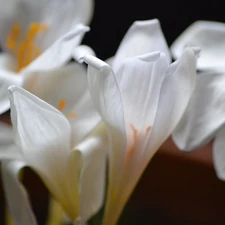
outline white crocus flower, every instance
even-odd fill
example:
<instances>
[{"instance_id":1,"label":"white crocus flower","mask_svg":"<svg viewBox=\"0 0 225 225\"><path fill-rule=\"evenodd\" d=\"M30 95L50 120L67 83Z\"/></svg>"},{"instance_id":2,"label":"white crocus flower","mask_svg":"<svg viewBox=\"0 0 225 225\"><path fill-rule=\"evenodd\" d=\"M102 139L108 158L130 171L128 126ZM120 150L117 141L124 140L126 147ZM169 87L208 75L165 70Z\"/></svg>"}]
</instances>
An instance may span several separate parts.
<instances>
[{"instance_id":1,"label":"white crocus flower","mask_svg":"<svg viewBox=\"0 0 225 225\"><path fill-rule=\"evenodd\" d=\"M0 157L5 159L2 164L3 182L8 204L16 225L32 225L37 223L32 212L26 191L19 180L19 176L21 169L27 166L31 167L42 179L52 194L62 206L65 211L71 220L84 224L90 217L98 211L102 204L103 200L105 179L104 175L105 171L105 152L107 144L103 134L101 134L102 130L98 130L78 145L74 145L74 136L69 122L65 116L59 111L45 102L21 88L13 86L9 88L11 107L11 116L14 130L15 140L18 147L11 150L11 155L5 155L0 152Z\"/></svg>"},{"instance_id":2,"label":"white crocus flower","mask_svg":"<svg viewBox=\"0 0 225 225\"><path fill-rule=\"evenodd\" d=\"M100 114L108 129L111 146L111 150L109 153L109 177L107 198L105 212L103 222L104 225L115 225L127 201L145 168L160 146L170 135L180 119L187 105L195 84L195 55L193 49L186 49L180 59L173 64L169 65L168 59L165 53L158 52L132 57L118 61L117 67L112 69L108 64L88 54L83 58L88 65L88 82L91 95ZM142 41L140 35L138 40Z\"/></svg>"},{"instance_id":3,"label":"white crocus flower","mask_svg":"<svg viewBox=\"0 0 225 225\"><path fill-rule=\"evenodd\" d=\"M91 99L87 84L86 69L81 65L77 63L71 63L64 67L54 69L40 72L36 72L32 77L35 81L32 86L32 93L43 100L47 102L56 108L64 114L67 118L70 123L74 136L73 140L76 145L85 138L96 126L100 122L100 118L95 108ZM13 132L9 133L6 129L7 128L0 123L0 129L6 132L1 132L0 136L7 133L8 137L12 139ZM4 142L0 142L0 151L4 151L6 144L1 144ZM10 145L8 142L8 148Z\"/></svg>"},{"instance_id":4,"label":"white crocus flower","mask_svg":"<svg viewBox=\"0 0 225 225\"><path fill-rule=\"evenodd\" d=\"M58 68L66 64L71 57L74 48L80 44L84 34L89 28L80 23L88 24L92 16L93 6L93 0L42 0L38 1L34 0L1 0L0 19L1 19L0 26L1 37L0 38L0 45L3 51L0 55L0 113L8 110L9 106L7 95L7 89L10 85L15 84L21 86L32 91L32 86L37 81L33 77L36 72L42 72L51 69Z\"/></svg>"},{"instance_id":5,"label":"white crocus flower","mask_svg":"<svg viewBox=\"0 0 225 225\"><path fill-rule=\"evenodd\" d=\"M187 151L192 151L206 144L215 138L213 146L213 158L216 171L219 178L225 180L225 144L224 140L225 108L225 24L223 23L208 21L197 21L184 31L171 46L172 53L175 58L179 57L183 49L187 46L199 46L201 49L201 53L197 63L197 68L204 71L198 73L196 87L186 111L183 117L173 135L173 139L180 150Z\"/></svg>"}]
</instances>

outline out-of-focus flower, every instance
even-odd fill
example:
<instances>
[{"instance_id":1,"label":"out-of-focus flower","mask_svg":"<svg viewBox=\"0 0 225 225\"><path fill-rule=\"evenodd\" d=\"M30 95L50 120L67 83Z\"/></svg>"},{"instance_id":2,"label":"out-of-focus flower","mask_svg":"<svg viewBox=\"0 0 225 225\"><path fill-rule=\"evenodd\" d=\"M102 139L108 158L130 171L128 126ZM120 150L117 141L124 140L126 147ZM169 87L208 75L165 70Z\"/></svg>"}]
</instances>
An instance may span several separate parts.
<instances>
[{"instance_id":1,"label":"out-of-focus flower","mask_svg":"<svg viewBox=\"0 0 225 225\"><path fill-rule=\"evenodd\" d=\"M225 24L223 23L207 21L197 21L184 31L171 46L171 50L174 58L178 57L186 46L199 46L201 49L201 53L198 59L197 64L198 69L204 70L198 73L197 78L196 87L186 111L183 116L179 124L173 134L173 139L180 150L187 151L192 151L206 144L215 138L213 145L213 158L217 176L221 179L225 180L225 143L224 139L225 109Z\"/></svg>"},{"instance_id":2,"label":"out-of-focus flower","mask_svg":"<svg viewBox=\"0 0 225 225\"><path fill-rule=\"evenodd\" d=\"M79 221L80 224L84 224L91 216L97 212L103 203L105 179L105 156L107 144L104 133L100 128L96 130L82 142L77 145L73 145L76 141L69 122L65 116L60 111L21 88L13 86L9 88L11 107L11 116L14 130L14 134L16 145L6 152L0 151L0 158L3 159L2 168L4 187L9 207L16 224L31 225L36 224L25 189L20 182L18 177L22 168L29 166L40 176L52 194L62 206L69 217L74 221Z\"/></svg>"},{"instance_id":3,"label":"out-of-focus flower","mask_svg":"<svg viewBox=\"0 0 225 225\"><path fill-rule=\"evenodd\" d=\"M85 32L90 29L80 23L88 24L92 16L93 4L93 0L42 0L38 1L34 0L1 0L0 19L0 31L1 35L0 40L0 45L3 51L0 55L0 113L9 109L9 103L7 95L7 89L10 85L15 84L23 87L32 91L32 86L37 82L35 75L36 72L43 72L50 69L58 68L65 65L71 58L75 47L79 45Z\"/></svg>"},{"instance_id":4,"label":"out-of-focus flower","mask_svg":"<svg viewBox=\"0 0 225 225\"><path fill-rule=\"evenodd\" d=\"M121 44L115 57L110 60L112 67L93 56L89 55L84 55L84 60L88 65L88 81L90 92L96 107L100 114L108 129L110 139L111 147L109 154L109 177L107 198L103 222L104 225L115 225L126 203L141 175L149 162L162 143L167 139L174 129L181 117L187 105L193 90L195 83L195 55L193 49L186 49L179 60L170 65L170 55L164 38L157 20L135 22L126 35ZM152 52L159 50L163 52Z\"/></svg>"},{"instance_id":5,"label":"out-of-focus flower","mask_svg":"<svg viewBox=\"0 0 225 225\"><path fill-rule=\"evenodd\" d=\"M224 23L208 21L197 21L185 30L174 42L171 46L172 55L175 59L179 58L183 51L185 47L201 47L201 53L198 59L197 64L197 68L201 70L212 70L221 68L225 68L225 25Z\"/></svg>"}]
</instances>

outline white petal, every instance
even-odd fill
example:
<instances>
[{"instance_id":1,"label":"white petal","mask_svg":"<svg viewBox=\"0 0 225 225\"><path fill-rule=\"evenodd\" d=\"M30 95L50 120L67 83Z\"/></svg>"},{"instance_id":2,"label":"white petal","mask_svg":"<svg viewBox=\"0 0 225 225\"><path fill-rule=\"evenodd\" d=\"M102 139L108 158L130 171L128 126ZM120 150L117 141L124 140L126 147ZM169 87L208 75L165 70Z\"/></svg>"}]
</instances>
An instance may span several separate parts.
<instances>
[{"instance_id":1,"label":"white petal","mask_svg":"<svg viewBox=\"0 0 225 225\"><path fill-rule=\"evenodd\" d=\"M225 82L225 76L224 72L208 72L199 74L198 73L196 87L186 110L181 120L178 125L173 134L173 139L180 150L189 151L196 149L210 141L217 131L225 122L224 111L225 113L225 96L224 92Z\"/></svg>"},{"instance_id":2,"label":"white petal","mask_svg":"<svg viewBox=\"0 0 225 225\"><path fill-rule=\"evenodd\" d=\"M17 0L19 1L11 0L2 0L1 3L0 16L1 22L0 26L1 38L1 46L4 46L6 43L6 39L10 31L11 27L15 24L19 24L21 27L22 34L25 38L25 36L29 27L30 23L35 22L40 24L44 24L48 26L47 30L37 38L39 43L42 50L46 50L54 42L61 36L73 28L76 24L81 23L85 24L89 23L93 13L93 0L41 0L37 1L33 0Z\"/></svg>"},{"instance_id":3,"label":"white petal","mask_svg":"<svg viewBox=\"0 0 225 225\"><path fill-rule=\"evenodd\" d=\"M77 144L78 143L90 133L96 126L100 121L102 119L96 109L89 92L85 87L85 91L79 100L74 105L72 112L75 112L76 116L75 118L68 118L71 125L72 131L72 138L73 144Z\"/></svg>"},{"instance_id":4,"label":"white petal","mask_svg":"<svg viewBox=\"0 0 225 225\"><path fill-rule=\"evenodd\" d=\"M9 105L8 94L7 90L10 85L16 85L20 86L23 78L20 76L16 76L16 74L6 70L4 68L0 68L0 114L1 114L9 109Z\"/></svg>"},{"instance_id":5,"label":"white petal","mask_svg":"<svg viewBox=\"0 0 225 225\"><path fill-rule=\"evenodd\" d=\"M80 43L84 35L89 29L89 28L79 23L76 27L61 37L50 47L45 51L35 60L30 64L22 71L21 72L28 76L29 72L33 72L58 68L65 64L71 59L72 59L72 55L74 48L78 46Z\"/></svg>"},{"instance_id":6,"label":"white petal","mask_svg":"<svg viewBox=\"0 0 225 225\"><path fill-rule=\"evenodd\" d=\"M152 20L142 21L136 21L130 28L123 39L121 43L115 56L115 58L112 67L115 71L126 58L132 57L149 53L156 51L164 52L166 54L168 62L170 62L171 61L170 54L167 44L161 29L159 21L156 19Z\"/></svg>"},{"instance_id":7,"label":"white petal","mask_svg":"<svg viewBox=\"0 0 225 225\"><path fill-rule=\"evenodd\" d=\"M81 219L85 223L88 219L99 211L103 204L104 197L105 191L105 183L106 179L105 175L106 171L106 155L108 148L104 133L103 136L94 136L90 137L76 147L76 151L80 151L82 158L83 163L81 173L81 184L80 188L81 192ZM102 131L105 132L105 130Z\"/></svg>"},{"instance_id":8,"label":"white petal","mask_svg":"<svg viewBox=\"0 0 225 225\"><path fill-rule=\"evenodd\" d=\"M62 100L65 104L61 111L69 120L72 127L72 131L73 145L75 145L80 141L97 125L100 120L100 116L95 109L88 89L87 84L86 70L84 66L77 63L72 63L68 65L61 68L59 68L42 72L37 72L27 78L24 84L24 88L30 91L37 96L60 110L59 105Z\"/></svg>"},{"instance_id":9,"label":"white petal","mask_svg":"<svg viewBox=\"0 0 225 225\"><path fill-rule=\"evenodd\" d=\"M164 53L155 52L145 55L137 57L127 59L121 64L120 69L116 72L116 77L119 87L121 94L124 110L125 123L127 130L128 135L131 131L131 124L135 129L139 131L144 129L148 126L152 126L156 113L160 90L166 71L168 67L167 59Z\"/></svg>"},{"instance_id":10,"label":"white petal","mask_svg":"<svg viewBox=\"0 0 225 225\"><path fill-rule=\"evenodd\" d=\"M193 50L187 48L184 52L180 59L173 63L169 68L166 76L161 87L157 110L156 115L151 132L150 137L148 144L146 148L146 152L145 157L147 162L163 143L171 134L177 125L181 118L188 104L192 94L195 86L196 74L196 61L195 54Z\"/></svg>"},{"instance_id":11,"label":"white petal","mask_svg":"<svg viewBox=\"0 0 225 225\"><path fill-rule=\"evenodd\" d=\"M111 138L112 143L116 145L115 150L110 152L110 167L119 172L124 158L125 153L126 145L126 136L124 120L124 115L122 101L118 85L114 74L110 66L105 63L97 58L93 56L89 55L85 55L84 60L88 65L88 84L92 98L94 102L97 109L110 132ZM110 171L111 174L117 172L113 171Z\"/></svg>"},{"instance_id":12,"label":"white petal","mask_svg":"<svg viewBox=\"0 0 225 225\"><path fill-rule=\"evenodd\" d=\"M10 212L13 217L15 224L16 225L37 225L36 220L32 211L28 196L26 191L20 182L19 178L20 172L26 165L24 162L18 161L3 161L2 164L2 173L3 183L5 194L10 211Z\"/></svg>"},{"instance_id":13,"label":"white petal","mask_svg":"<svg viewBox=\"0 0 225 225\"><path fill-rule=\"evenodd\" d=\"M77 197L76 186L72 186L75 182L76 176L69 169L68 156L70 152L70 141L71 129L68 120L57 110L51 106L23 89L16 87L9 87L10 94L11 110L12 121L15 133L17 143L21 148L25 162L39 174L51 192L63 206L67 213L74 219L76 218L78 212L76 210L78 207L79 202Z\"/></svg>"},{"instance_id":14,"label":"white petal","mask_svg":"<svg viewBox=\"0 0 225 225\"><path fill-rule=\"evenodd\" d=\"M225 67L225 24L223 23L208 21L197 21L185 30L174 42L171 47L172 55L176 60L182 53L184 48L188 46L191 47L201 47L201 53L197 63L197 68L205 70L220 67Z\"/></svg>"},{"instance_id":15,"label":"white petal","mask_svg":"<svg viewBox=\"0 0 225 225\"><path fill-rule=\"evenodd\" d=\"M77 63L71 63L63 67L45 71L41 71L33 73L32 75L27 77L24 81L23 88L29 91L33 94L52 105L57 109L61 100L65 100L66 103L62 110L65 115L71 113L74 106L80 99L84 94L87 87L86 70L84 66Z\"/></svg>"}]
</instances>

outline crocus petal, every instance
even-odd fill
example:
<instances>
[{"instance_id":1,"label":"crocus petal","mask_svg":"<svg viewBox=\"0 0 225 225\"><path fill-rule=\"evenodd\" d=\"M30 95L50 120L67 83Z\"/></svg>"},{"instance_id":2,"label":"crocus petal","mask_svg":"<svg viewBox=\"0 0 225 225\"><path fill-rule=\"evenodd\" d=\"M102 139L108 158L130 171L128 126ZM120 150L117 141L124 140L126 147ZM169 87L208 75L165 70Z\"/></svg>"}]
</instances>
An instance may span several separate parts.
<instances>
[{"instance_id":1,"label":"crocus petal","mask_svg":"<svg viewBox=\"0 0 225 225\"><path fill-rule=\"evenodd\" d=\"M225 134L225 126L223 126L217 133L213 143L213 157L214 167L218 178L222 180L225 180L225 138L224 140Z\"/></svg>"},{"instance_id":2,"label":"crocus petal","mask_svg":"<svg viewBox=\"0 0 225 225\"><path fill-rule=\"evenodd\" d=\"M21 149L25 162L39 174L51 192L63 206L67 213L74 219L78 216L76 209L79 208L79 199L77 196L76 185L72 186L76 181L76 175L72 176L68 164L68 157L70 150L70 141L71 129L68 120L57 110L50 105L31 94L23 89L13 86L9 88L10 95L11 111L12 122L15 132L16 142Z\"/></svg>"},{"instance_id":3,"label":"crocus petal","mask_svg":"<svg viewBox=\"0 0 225 225\"><path fill-rule=\"evenodd\" d=\"M22 82L22 77L18 76L11 72L0 68L0 114L7 111L8 110L10 105L9 102L8 98L8 94L7 90L10 85L16 85L20 86Z\"/></svg>"},{"instance_id":4,"label":"crocus petal","mask_svg":"<svg viewBox=\"0 0 225 225\"><path fill-rule=\"evenodd\" d=\"M117 144L113 148L117 149L117 151L110 151L110 169L114 168L119 173L120 169L122 169L115 165L122 165L123 159L125 154L126 153L120 150L126 148L126 134L124 120L124 115L122 101L118 85L114 74L110 66L97 58L93 56L89 55L85 55L84 60L88 65L88 84L93 101L104 122L105 122L109 131L111 135L111 140L113 144ZM114 173L116 173L116 171L110 171L110 176Z\"/></svg>"},{"instance_id":5,"label":"crocus petal","mask_svg":"<svg viewBox=\"0 0 225 225\"><path fill-rule=\"evenodd\" d=\"M121 198L119 206L117 208L121 207L121 210L132 192L140 177L152 157L159 148L161 144L165 141L172 132L176 126L184 112L189 101L191 95L194 88L196 71L195 68L196 61L194 51L191 49L187 49L179 60L171 65L167 71L165 55L163 55L155 61L151 61L153 54L152 54L145 58L148 63L145 68L143 64L137 61L130 64L130 68L138 68L139 74L136 72L139 76L142 75L139 82L141 86L138 86L138 81L130 78L130 82L127 81L119 82L120 84L124 83L131 87L130 91L120 88L123 97L127 94L128 97L123 98L124 109L128 110L131 115L127 115L125 110L125 118L134 118L132 122L133 128L128 127L127 132L131 142L129 146L133 146L135 142L136 148L128 157L129 161L127 162L121 184ZM132 82L137 84L136 90L138 91L135 95L135 87L132 88ZM133 132L134 127L136 130L137 136L135 141ZM131 98L135 103L135 108L132 103ZM128 74L122 74L125 78ZM142 96L142 90L146 97Z\"/></svg>"},{"instance_id":6,"label":"crocus petal","mask_svg":"<svg viewBox=\"0 0 225 225\"><path fill-rule=\"evenodd\" d=\"M63 67L45 71L41 71L33 73L32 76L29 76L24 79L23 88L29 91L33 94L52 105L56 108L60 108L61 111L66 115L72 112L74 106L80 99L84 93L87 88L86 74L86 70L84 66L77 63L71 63ZM61 100L65 101L64 107L59 107Z\"/></svg>"},{"instance_id":7,"label":"crocus petal","mask_svg":"<svg viewBox=\"0 0 225 225\"><path fill-rule=\"evenodd\" d=\"M106 166L106 155L108 148L106 136L105 134L98 136L95 135L90 137L84 141L76 147L76 151L79 151L82 156L81 181L80 191L81 198L80 196L81 206L81 218L82 224L86 223L89 218L98 212L103 204L105 190L105 182L106 176L105 178ZM103 131L105 133L104 128Z\"/></svg>"},{"instance_id":8,"label":"crocus petal","mask_svg":"<svg viewBox=\"0 0 225 225\"><path fill-rule=\"evenodd\" d=\"M112 67L115 72L123 60L127 58L142 55L156 51L164 52L165 53L167 57L168 63L171 61L170 54L167 44L161 29L159 21L156 19L152 20L144 21L137 21L131 26L120 45L115 56L114 63L113 61Z\"/></svg>"},{"instance_id":9,"label":"crocus petal","mask_svg":"<svg viewBox=\"0 0 225 225\"><path fill-rule=\"evenodd\" d=\"M224 93L225 81L225 76L224 72L205 72L198 75L196 81L196 87L186 110L182 118L177 127L173 133L173 139L179 149L186 151L190 151L200 147L205 144L212 139L217 131L225 122L224 111L225 113L225 97Z\"/></svg>"},{"instance_id":10,"label":"crocus petal","mask_svg":"<svg viewBox=\"0 0 225 225\"><path fill-rule=\"evenodd\" d=\"M39 46L43 51L50 47L59 37L63 35L68 31L72 29L76 24L81 23L85 24L89 23L93 13L93 0L47 0L49 1L43 0L37 1L33 0L29 1L19 0L2 0L1 3L2 6L0 10L1 26L0 24L1 42L1 46L5 46L7 37L13 25L18 24L20 27L22 37L25 37L27 33L27 30L32 22L43 25L47 25L47 30L42 33L37 39ZM63 17L63 23L61 22Z\"/></svg>"},{"instance_id":11,"label":"crocus petal","mask_svg":"<svg viewBox=\"0 0 225 225\"><path fill-rule=\"evenodd\" d=\"M192 94L195 86L196 76L196 60L194 50L187 48L184 52L180 59L173 63L169 68L166 76L163 82L160 93L156 115L151 132L149 142L146 149L147 153L145 157L148 161L164 141L170 136L172 132L175 128L180 120L188 104Z\"/></svg>"},{"instance_id":12,"label":"crocus petal","mask_svg":"<svg viewBox=\"0 0 225 225\"><path fill-rule=\"evenodd\" d=\"M23 186L20 182L19 178L20 172L26 165L24 162L20 161L3 161L2 164L2 172L3 184L8 206L10 210L10 212L13 217L13 218L15 225L37 225L36 220L32 211L28 196L26 191Z\"/></svg>"},{"instance_id":13,"label":"crocus petal","mask_svg":"<svg viewBox=\"0 0 225 225\"><path fill-rule=\"evenodd\" d=\"M61 68L59 68L42 72L36 72L31 76L27 77L23 86L26 89L30 91L37 96L60 110L67 117L70 122L72 129L72 137L73 145L75 145L85 137L100 121L100 117L96 110L94 106L88 89L87 84L86 70L84 66L77 63L72 63Z\"/></svg>"},{"instance_id":14,"label":"crocus petal","mask_svg":"<svg viewBox=\"0 0 225 225\"><path fill-rule=\"evenodd\" d=\"M160 89L168 67L167 56L163 53L155 52L152 53L128 59L121 63L120 68L116 73L116 77L119 87L121 94L124 110L124 114L127 134L130 134L131 130L131 124L138 131L145 129L148 125L152 126L155 116L157 108L158 101Z\"/></svg>"},{"instance_id":15,"label":"crocus petal","mask_svg":"<svg viewBox=\"0 0 225 225\"><path fill-rule=\"evenodd\" d=\"M172 55L176 60L182 53L184 48L188 46L191 47L196 47L196 46L201 48L201 53L197 63L197 67L202 70L211 69L219 67L224 67L225 65L225 24L223 23L207 21L197 21L185 30L174 42L171 47Z\"/></svg>"},{"instance_id":16,"label":"crocus petal","mask_svg":"<svg viewBox=\"0 0 225 225\"><path fill-rule=\"evenodd\" d=\"M72 58L72 54L75 47L77 47L80 43L84 35L89 29L89 28L81 24L78 24L75 28L67 33L61 37L50 47L44 52L35 60L24 69L24 70L20 72L26 75L29 75L29 72L33 72L58 68L65 64Z\"/></svg>"}]
</instances>

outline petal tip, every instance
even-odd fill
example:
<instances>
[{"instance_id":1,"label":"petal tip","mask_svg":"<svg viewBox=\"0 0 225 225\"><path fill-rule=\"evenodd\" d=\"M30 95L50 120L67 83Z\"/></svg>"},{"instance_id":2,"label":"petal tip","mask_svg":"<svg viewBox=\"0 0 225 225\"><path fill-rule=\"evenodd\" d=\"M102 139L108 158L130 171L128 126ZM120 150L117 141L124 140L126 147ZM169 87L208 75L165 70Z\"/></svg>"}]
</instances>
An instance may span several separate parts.
<instances>
[{"instance_id":1,"label":"petal tip","mask_svg":"<svg viewBox=\"0 0 225 225\"><path fill-rule=\"evenodd\" d=\"M110 69L111 71L111 68L108 64L94 56L89 54L85 54L87 55L84 55L83 59L85 63L99 70L101 70Z\"/></svg>"},{"instance_id":2,"label":"petal tip","mask_svg":"<svg viewBox=\"0 0 225 225\"><path fill-rule=\"evenodd\" d=\"M136 21L133 23L133 26L138 27L143 27L152 26L157 27L161 24L160 23L158 19L152 19L150 20Z\"/></svg>"},{"instance_id":3,"label":"petal tip","mask_svg":"<svg viewBox=\"0 0 225 225\"><path fill-rule=\"evenodd\" d=\"M15 92L17 88L16 85L12 85L9 87L8 88L9 95L10 94Z\"/></svg>"}]
</instances>

